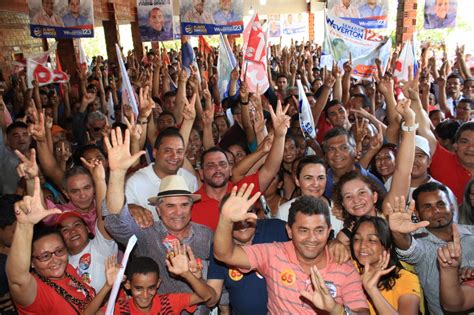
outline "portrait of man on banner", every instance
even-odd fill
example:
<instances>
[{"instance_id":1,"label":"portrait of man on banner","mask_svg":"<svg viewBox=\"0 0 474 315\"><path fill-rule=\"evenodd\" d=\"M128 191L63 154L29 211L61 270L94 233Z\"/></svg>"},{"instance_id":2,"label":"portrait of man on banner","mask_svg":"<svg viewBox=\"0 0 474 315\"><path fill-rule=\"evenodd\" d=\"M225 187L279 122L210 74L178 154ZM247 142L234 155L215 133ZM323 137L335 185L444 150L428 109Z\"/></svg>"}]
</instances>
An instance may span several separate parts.
<instances>
[{"instance_id":1,"label":"portrait of man on banner","mask_svg":"<svg viewBox=\"0 0 474 315\"><path fill-rule=\"evenodd\" d=\"M165 41L173 39L173 22L172 9L170 0L162 0L159 5L138 1L137 5L139 28L142 41Z\"/></svg>"},{"instance_id":2,"label":"portrait of man on banner","mask_svg":"<svg viewBox=\"0 0 474 315\"><path fill-rule=\"evenodd\" d=\"M277 15L270 15L268 16L269 26L269 37L273 38L282 36L281 35L281 25L280 16L279 14Z\"/></svg>"},{"instance_id":3,"label":"portrait of man on banner","mask_svg":"<svg viewBox=\"0 0 474 315\"><path fill-rule=\"evenodd\" d=\"M93 4L92 0L28 0L31 36L38 38L71 38L94 37L93 20L94 16L93 9Z\"/></svg>"},{"instance_id":4,"label":"portrait of man on banner","mask_svg":"<svg viewBox=\"0 0 474 315\"><path fill-rule=\"evenodd\" d=\"M185 35L199 35L228 34L240 34L243 30L243 0L180 0L181 33Z\"/></svg>"},{"instance_id":5,"label":"portrait of man on banner","mask_svg":"<svg viewBox=\"0 0 474 315\"><path fill-rule=\"evenodd\" d=\"M425 30L426 29L451 28L455 26L457 11L457 0L425 0L424 19L425 17L424 26Z\"/></svg>"},{"instance_id":6,"label":"portrait of man on banner","mask_svg":"<svg viewBox=\"0 0 474 315\"><path fill-rule=\"evenodd\" d=\"M368 28L387 28L388 8L388 0L328 0L328 6L329 14L338 17L349 20L354 24Z\"/></svg>"}]
</instances>

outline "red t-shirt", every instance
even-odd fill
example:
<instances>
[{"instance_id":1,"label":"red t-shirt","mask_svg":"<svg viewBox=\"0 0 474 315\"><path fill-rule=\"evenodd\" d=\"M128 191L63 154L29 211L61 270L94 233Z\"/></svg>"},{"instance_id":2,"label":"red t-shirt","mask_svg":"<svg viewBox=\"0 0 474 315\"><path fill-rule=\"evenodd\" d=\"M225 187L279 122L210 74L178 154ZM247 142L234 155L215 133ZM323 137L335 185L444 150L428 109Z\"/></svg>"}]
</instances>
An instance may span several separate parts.
<instances>
[{"instance_id":1,"label":"red t-shirt","mask_svg":"<svg viewBox=\"0 0 474 315\"><path fill-rule=\"evenodd\" d=\"M196 310L197 305L190 306L190 299L193 293L170 293L172 294L155 295L150 312L146 313L143 312L137 308L132 298L121 298L117 300L114 310L114 315L128 315L141 314L164 315L180 315L182 311L186 310L187 312L192 313ZM104 314L106 310L106 305L101 310Z\"/></svg>"},{"instance_id":2,"label":"red t-shirt","mask_svg":"<svg viewBox=\"0 0 474 315\"><path fill-rule=\"evenodd\" d=\"M430 174L437 180L449 187L453 192L457 199L458 203L462 203L464 190L466 184L471 178L470 172L463 167L455 154L447 150L438 143L437 144L436 151L432 158L430 169Z\"/></svg>"},{"instance_id":3,"label":"red t-shirt","mask_svg":"<svg viewBox=\"0 0 474 315\"><path fill-rule=\"evenodd\" d=\"M192 212L192 221L196 223L204 225L208 227L214 232L218 224L219 216L219 201L211 198L206 194L205 189L206 185L204 184L195 194L201 194L201 200L197 202L193 205ZM254 187L251 195L259 191L260 191L258 171L257 173L247 176L238 182L235 186L240 187L245 183L249 184L253 183ZM231 192L235 185L229 180L227 187L227 192Z\"/></svg>"},{"instance_id":4,"label":"red t-shirt","mask_svg":"<svg viewBox=\"0 0 474 315\"><path fill-rule=\"evenodd\" d=\"M318 130L316 137L316 141L317 140L319 144L322 144L325 134L331 129L333 128L332 124L327 121L326 118L325 114L326 113L322 112L319 119L316 127Z\"/></svg>"},{"instance_id":5,"label":"red t-shirt","mask_svg":"<svg viewBox=\"0 0 474 315\"><path fill-rule=\"evenodd\" d=\"M76 311L66 299L58 294L54 289L43 282L35 275L34 275L37 285L37 290L36 297L33 303L25 307L16 304L17 310L19 314L76 314ZM86 296L86 293L76 287L74 283L69 278L65 277L63 279L57 280L52 280L52 282L63 288L73 297L80 300L85 300ZM91 297L95 296L95 290L80 280L74 268L70 265L68 265L66 271L81 283L88 290ZM76 305L75 307L79 312L79 309Z\"/></svg>"}]
</instances>

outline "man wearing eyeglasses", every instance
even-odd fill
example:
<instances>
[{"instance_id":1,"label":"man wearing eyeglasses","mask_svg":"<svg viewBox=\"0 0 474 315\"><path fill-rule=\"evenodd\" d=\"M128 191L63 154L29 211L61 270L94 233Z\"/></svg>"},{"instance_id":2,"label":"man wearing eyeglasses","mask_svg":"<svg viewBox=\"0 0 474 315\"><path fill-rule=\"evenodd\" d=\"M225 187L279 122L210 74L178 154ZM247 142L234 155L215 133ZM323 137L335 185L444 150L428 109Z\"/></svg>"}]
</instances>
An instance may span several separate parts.
<instances>
[{"instance_id":1,"label":"man wearing eyeglasses","mask_svg":"<svg viewBox=\"0 0 474 315\"><path fill-rule=\"evenodd\" d=\"M247 157L251 166L261 159L266 158L265 162L258 172L243 178L235 184L229 181L232 171L225 153L222 149L215 147L209 149L204 152L201 157L201 165L200 176L203 181L203 185L196 193L201 195L201 200L193 205L192 218L193 222L199 223L207 226L214 231L217 226L219 215L219 205L226 194L230 192L235 185L239 187L245 183L249 184L254 183L255 191L265 191L279 170L283 156L285 138L290 122L290 117L283 112L279 104L275 112L271 111L274 137L270 151L266 150L265 146L261 146L258 150Z\"/></svg>"},{"instance_id":2,"label":"man wearing eyeglasses","mask_svg":"<svg viewBox=\"0 0 474 315\"><path fill-rule=\"evenodd\" d=\"M380 186L382 190L385 190L383 183L374 175L355 162L356 152L356 144L353 135L345 129L340 127L336 127L328 131L324 137L323 146L326 161L329 167L327 175L327 182L324 196L332 196L334 184L345 174L355 169L359 170L361 174L370 178Z\"/></svg>"}]
</instances>

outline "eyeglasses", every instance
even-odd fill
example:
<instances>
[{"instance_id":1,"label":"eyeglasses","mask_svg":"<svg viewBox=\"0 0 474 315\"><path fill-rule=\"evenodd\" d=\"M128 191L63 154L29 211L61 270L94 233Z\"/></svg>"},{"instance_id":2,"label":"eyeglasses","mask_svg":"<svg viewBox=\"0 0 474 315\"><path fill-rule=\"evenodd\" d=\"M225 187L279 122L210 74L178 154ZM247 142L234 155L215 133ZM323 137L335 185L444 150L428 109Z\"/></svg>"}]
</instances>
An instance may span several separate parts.
<instances>
[{"instance_id":1,"label":"eyeglasses","mask_svg":"<svg viewBox=\"0 0 474 315\"><path fill-rule=\"evenodd\" d=\"M53 254L57 257L61 257L65 255L67 253L67 249L64 247L59 249L58 249L53 252L46 252L42 254L39 256L31 256L41 262L45 262L50 260L51 259Z\"/></svg>"}]
</instances>

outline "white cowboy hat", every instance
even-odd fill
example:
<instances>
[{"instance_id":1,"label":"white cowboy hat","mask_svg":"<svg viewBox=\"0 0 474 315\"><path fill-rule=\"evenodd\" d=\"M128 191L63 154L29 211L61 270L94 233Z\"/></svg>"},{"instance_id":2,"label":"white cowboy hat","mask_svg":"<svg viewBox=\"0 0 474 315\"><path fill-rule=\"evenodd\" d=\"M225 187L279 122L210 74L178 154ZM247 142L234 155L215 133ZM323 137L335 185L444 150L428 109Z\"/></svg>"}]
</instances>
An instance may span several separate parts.
<instances>
[{"instance_id":1,"label":"white cowboy hat","mask_svg":"<svg viewBox=\"0 0 474 315\"><path fill-rule=\"evenodd\" d=\"M149 205L156 205L158 199L166 197L181 196L187 196L191 197L193 201L201 200L201 195L191 193L183 177L179 175L169 175L162 179L159 191L156 197L152 197L148 199Z\"/></svg>"}]
</instances>

